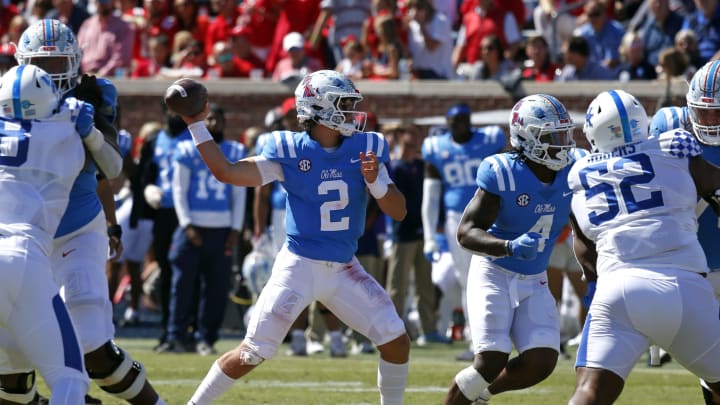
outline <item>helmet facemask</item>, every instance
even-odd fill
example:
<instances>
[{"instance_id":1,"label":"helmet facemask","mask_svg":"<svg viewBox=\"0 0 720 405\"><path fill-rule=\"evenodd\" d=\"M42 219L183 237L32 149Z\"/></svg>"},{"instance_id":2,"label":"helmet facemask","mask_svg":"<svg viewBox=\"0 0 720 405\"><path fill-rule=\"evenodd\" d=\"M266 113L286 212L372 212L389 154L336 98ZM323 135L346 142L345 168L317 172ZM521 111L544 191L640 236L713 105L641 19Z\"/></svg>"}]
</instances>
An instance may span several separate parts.
<instances>
[{"instance_id":1,"label":"helmet facemask","mask_svg":"<svg viewBox=\"0 0 720 405\"><path fill-rule=\"evenodd\" d=\"M707 63L696 72L690 83L686 98L691 123L693 127L693 131L697 139L702 143L708 145L716 146L720 145L720 61L715 60Z\"/></svg>"},{"instance_id":2,"label":"helmet facemask","mask_svg":"<svg viewBox=\"0 0 720 405\"><path fill-rule=\"evenodd\" d=\"M573 131L574 127L572 126L557 128L542 128L535 126L528 126L527 131L526 142L521 146L523 155L530 160L543 165L554 171L559 171L574 161L570 153L575 146L573 135Z\"/></svg>"}]
</instances>

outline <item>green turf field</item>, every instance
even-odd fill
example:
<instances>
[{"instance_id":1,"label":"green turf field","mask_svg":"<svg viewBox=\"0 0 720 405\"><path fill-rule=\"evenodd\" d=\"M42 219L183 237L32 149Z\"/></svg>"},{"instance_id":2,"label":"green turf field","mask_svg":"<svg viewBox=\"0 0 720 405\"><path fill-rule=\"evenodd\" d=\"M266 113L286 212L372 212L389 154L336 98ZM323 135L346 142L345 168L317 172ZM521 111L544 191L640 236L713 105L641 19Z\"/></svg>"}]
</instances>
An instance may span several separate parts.
<instances>
[{"instance_id":1,"label":"green turf field","mask_svg":"<svg viewBox=\"0 0 720 405\"><path fill-rule=\"evenodd\" d=\"M376 387L377 355L356 355L343 359L330 359L327 352L303 358L284 356L287 347L283 346L278 355L235 384L216 404L289 404L296 405L379 404L379 398ZM149 378L169 405L185 405L213 361L214 357L203 357L193 354L155 354L151 349L156 341L151 339L119 339L118 343L147 367ZM643 358L631 375L618 404L703 404L697 379L674 362L659 368L646 368ZM423 347L412 346L411 363L405 404L440 404L453 377L466 363L454 361L454 356L461 351L461 345L448 346L436 344ZM573 360L560 360L552 376L537 386L527 390L505 393L492 398L492 404L535 404L550 405L567 403L574 386ZM121 404L122 402L107 395L93 385L90 394L102 399L104 404ZM223 340L216 346L221 352L234 346L239 340ZM44 386L40 392L48 392Z\"/></svg>"}]
</instances>

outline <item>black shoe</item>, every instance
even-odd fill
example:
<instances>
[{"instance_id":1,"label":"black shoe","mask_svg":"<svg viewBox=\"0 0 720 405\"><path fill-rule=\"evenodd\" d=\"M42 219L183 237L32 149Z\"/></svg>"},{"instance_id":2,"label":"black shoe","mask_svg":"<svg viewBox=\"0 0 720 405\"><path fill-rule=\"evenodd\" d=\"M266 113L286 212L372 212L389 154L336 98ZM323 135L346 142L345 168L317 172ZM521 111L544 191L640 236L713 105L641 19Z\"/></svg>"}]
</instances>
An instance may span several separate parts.
<instances>
[{"instance_id":1,"label":"black shoe","mask_svg":"<svg viewBox=\"0 0 720 405\"><path fill-rule=\"evenodd\" d=\"M102 401L100 399L92 397L93 396L87 395L85 397L85 404L88 405L101 405L102 403Z\"/></svg>"},{"instance_id":2,"label":"black shoe","mask_svg":"<svg viewBox=\"0 0 720 405\"><path fill-rule=\"evenodd\" d=\"M157 353L185 353L194 352L193 349L188 348L188 346L180 342L176 341L167 341L157 346L154 350Z\"/></svg>"},{"instance_id":3,"label":"black shoe","mask_svg":"<svg viewBox=\"0 0 720 405\"><path fill-rule=\"evenodd\" d=\"M27 405L49 405L49 399L43 396L36 392L35 396L31 402Z\"/></svg>"}]
</instances>

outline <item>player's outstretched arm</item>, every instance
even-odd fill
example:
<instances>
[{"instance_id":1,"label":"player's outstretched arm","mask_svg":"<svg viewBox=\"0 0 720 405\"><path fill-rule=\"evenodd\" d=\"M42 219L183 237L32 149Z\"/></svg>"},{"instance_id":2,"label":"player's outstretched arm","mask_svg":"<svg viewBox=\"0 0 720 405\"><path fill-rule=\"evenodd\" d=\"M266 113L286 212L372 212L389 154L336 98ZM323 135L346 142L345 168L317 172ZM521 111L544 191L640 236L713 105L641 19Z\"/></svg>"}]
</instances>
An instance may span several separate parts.
<instances>
[{"instance_id":1,"label":"player's outstretched arm","mask_svg":"<svg viewBox=\"0 0 720 405\"><path fill-rule=\"evenodd\" d=\"M258 168L255 157L248 158L232 163L228 161L220 148L214 141L205 124L205 119L208 114L209 110L207 102L204 109L201 113L191 117L182 116L182 118L187 124L195 144L202 158L215 177L221 182L238 186L252 187L261 185L263 181L262 176Z\"/></svg>"}]
</instances>

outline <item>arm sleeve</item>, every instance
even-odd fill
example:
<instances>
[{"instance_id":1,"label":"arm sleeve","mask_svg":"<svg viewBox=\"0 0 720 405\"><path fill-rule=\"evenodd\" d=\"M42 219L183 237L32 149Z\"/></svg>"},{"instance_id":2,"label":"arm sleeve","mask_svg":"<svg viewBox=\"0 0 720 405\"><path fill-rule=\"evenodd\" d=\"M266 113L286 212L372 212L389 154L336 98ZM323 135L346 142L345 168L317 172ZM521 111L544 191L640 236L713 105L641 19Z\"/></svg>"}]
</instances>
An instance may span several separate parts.
<instances>
[{"instance_id":1,"label":"arm sleeve","mask_svg":"<svg viewBox=\"0 0 720 405\"><path fill-rule=\"evenodd\" d=\"M123 159L119 151L111 143L107 142L104 135L97 128L93 128L91 135L84 139L84 143L101 172L108 178L114 178L120 175L122 169Z\"/></svg>"},{"instance_id":2,"label":"arm sleeve","mask_svg":"<svg viewBox=\"0 0 720 405\"><path fill-rule=\"evenodd\" d=\"M174 168L172 183L173 200L180 227L184 228L191 224L190 210L187 196L187 192L189 188L191 174L190 169L177 162L173 162Z\"/></svg>"},{"instance_id":3,"label":"arm sleeve","mask_svg":"<svg viewBox=\"0 0 720 405\"><path fill-rule=\"evenodd\" d=\"M231 219L231 228L237 231L241 231L243 227L245 214L247 187L240 187L232 186L232 196Z\"/></svg>"},{"instance_id":4,"label":"arm sleeve","mask_svg":"<svg viewBox=\"0 0 720 405\"><path fill-rule=\"evenodd\" d=\"M262 185L270 183L274 181L284 181L284 175L282 170L282 166L278 163L269 160L263 156L255 156L249 159L254 161L259 171L262 178Z\"/></svg>"},{"instance_id":5,"label":"arm sleeve","mask_svg":"<svg viewBox=\"0 0 720 405\"><path fill-rule=\"evenodd\" d=\"M440 197L442 190L442 184L440 180L432 178L425 178L423 184L423 195L421 209L422 220L424 236L425 239L432 239L436 231L439 218L440 204Z\"/></svg>"}]
</instances>

